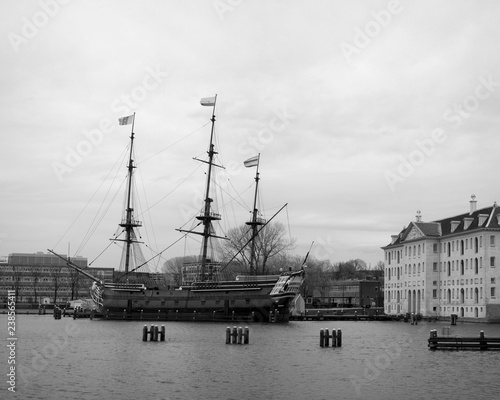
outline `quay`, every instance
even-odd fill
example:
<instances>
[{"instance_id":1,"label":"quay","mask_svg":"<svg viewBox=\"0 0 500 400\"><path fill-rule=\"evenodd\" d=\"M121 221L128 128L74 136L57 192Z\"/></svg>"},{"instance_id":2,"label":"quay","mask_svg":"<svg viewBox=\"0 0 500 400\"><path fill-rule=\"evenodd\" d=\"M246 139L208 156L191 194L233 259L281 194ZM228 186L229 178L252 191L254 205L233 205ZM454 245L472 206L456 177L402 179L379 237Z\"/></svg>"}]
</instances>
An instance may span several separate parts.
<instances>
[{"instance_id":1,"label":"quay","mask_svg":"<svg viewBox=\"0 0 500 400\"><path fill-rule=\"evenodd\" d=\"M457 336L453 337L445 336L437 337L437 330L430 330L430 335L428 341L428 346L430 350L445 350L443 349L452 350L500 350L500 337L493 338L484 336L484 331L480 331L479 336L475 337L461 337Z\"/></svg>"},{"instance_id":2,"label":"quay","mask_svg":"<svg viewBox=\"0 0 500 400\"><path fill-rule=\"evenodd\" d=\"M334 308L307 309L302 313L299 314L295 313L290 316L290 320L301 321L339 321L346 320L381 321L387 321L394 320L394 318L383 313L383 309L381 308L369 308L371 309L357 308L342 309Z\"/></svg>"}]
</instances>

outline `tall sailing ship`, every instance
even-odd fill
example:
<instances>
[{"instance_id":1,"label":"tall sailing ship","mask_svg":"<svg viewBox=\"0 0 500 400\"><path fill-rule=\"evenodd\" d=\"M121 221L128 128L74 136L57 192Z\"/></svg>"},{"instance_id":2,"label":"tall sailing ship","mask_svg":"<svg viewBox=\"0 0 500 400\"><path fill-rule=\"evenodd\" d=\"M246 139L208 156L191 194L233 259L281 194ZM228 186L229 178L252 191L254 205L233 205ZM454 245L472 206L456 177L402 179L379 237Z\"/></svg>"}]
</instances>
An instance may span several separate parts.
<instances>
[{"instance_id":1,"label":"tall sailing ship","mask_svg":"<svg viewBox=\"0 0 500 400\"><path fill-rule=\"evenodd\" d=\"M214 144L215 110L217 96L200 100L202 105L212 107L211 128L208 156L208 161L203 161L208 165L205 195L202 211L196 218L203 227L202 231L177 229L186 234L196 234L202 237L201 253L197 261L183 265L182 284L174 288L160 285L149 279L149 273L137 272L142 263L134 263L133 258L137 255L138 235L135 230L143 224L135 218L132 191L132 180L135 167L133 161L134 129L135 115L119 119L121 125L131 124L130 151L128 162L126 205L124 216L120 224L125 234L123 239L113 239L124 241L123 254L124 270L115 276L115 282L111 283L102 281L67 260L68 265L93 280L90 294L99 312L104 318L113 319L207 320L212 321L240 320L270 322L287 322L289 318L289 304L299 292L304 279L304 268L297 271L290 270L279 275L255 275L255 239L268 222L259 217L256 205L259 178L258 165L260 155L245 161L245 166L257 166L255 179L256 184L252 217L248 224L251 230L249 275L238 275L234 280L221 280L222 263L213 260L213 254L209 254L209 247L212 238L221 239L214 231L214 222L221 220L221 215L213 210L210 192L212 169L219 166L214 162L214 157L217 153Z\"/></svg>"}]
</instances>

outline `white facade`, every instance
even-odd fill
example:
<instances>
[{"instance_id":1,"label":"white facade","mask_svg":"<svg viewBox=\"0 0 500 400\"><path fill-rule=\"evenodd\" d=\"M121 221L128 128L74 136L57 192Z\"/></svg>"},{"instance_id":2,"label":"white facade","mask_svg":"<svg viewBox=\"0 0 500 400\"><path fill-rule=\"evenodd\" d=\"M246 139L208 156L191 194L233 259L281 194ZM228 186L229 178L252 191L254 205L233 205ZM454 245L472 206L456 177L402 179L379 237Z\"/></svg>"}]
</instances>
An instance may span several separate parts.
<instances>
[{"instance_id":1,"label":"white facade","mask_svg":"<svg viewBox=\"0 0 500 400\"><path fill-rule=\"evenodd\" d=\"M390 244L382 248L385 252L385 297L384 306L386 314L395 315L409 313L419 313L425 316L448 317L455 313L460 319L493 322L500 322L500 295L497 288L500 277L500 208L495 205L477 211L473 199L469 213L433 222L422 222L419 214L416 222L412 222L397 235L393 236Z\"/></svg>"}]
</instances>

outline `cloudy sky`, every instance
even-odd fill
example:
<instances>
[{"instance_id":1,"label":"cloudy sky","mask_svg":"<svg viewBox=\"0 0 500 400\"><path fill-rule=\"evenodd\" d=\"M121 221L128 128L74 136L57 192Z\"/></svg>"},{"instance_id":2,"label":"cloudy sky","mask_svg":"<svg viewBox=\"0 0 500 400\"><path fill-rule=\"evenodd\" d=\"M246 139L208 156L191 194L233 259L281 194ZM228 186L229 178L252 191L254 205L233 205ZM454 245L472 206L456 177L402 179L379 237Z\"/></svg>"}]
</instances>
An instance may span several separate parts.
<instances>
[{"instance_id":1,"label":"cloudy sky","mask_svg":"<svg viewBox=\"0 0 500 400\"><path fill-rule=\"evenodd\" d=\"M172 1L10 0L2 2L0 46L1 194L0 254L54 250L79 254L92 260L107 246L121 216L124 158L131 126L118 126L118 118L136 112L136 154L139 197L145 225L150 225L143 238L151 248L161 250L182 236L175 230L184 224L201 197L204 175L192 157L203 156L208 143L210 108L199 106L200 98L218 94L216 133L220 160L227 167L223 184L241 194L228 209L239 216L236 205L251 206L253 169L242 168L242 161L260 152L262 210L269 219L285 202L289 205L277 218L296 241L296 253L303 256L314 240L313 255L335 261L361 258L373 265L384 257L380 249L421 211L425 222L468 212L471 193L477 196L479 209L500 200L497 177L499 145L495 135L500 125L500 24L500 3L493 1L242 1L238 0ZM164 253L165 259L198 251L183 240ZM111 255L103 255L93 265L116 266L116 251L112 245ZM93 219L109 207L109 211L96 228Z\"/></svg>"}]
</instances>

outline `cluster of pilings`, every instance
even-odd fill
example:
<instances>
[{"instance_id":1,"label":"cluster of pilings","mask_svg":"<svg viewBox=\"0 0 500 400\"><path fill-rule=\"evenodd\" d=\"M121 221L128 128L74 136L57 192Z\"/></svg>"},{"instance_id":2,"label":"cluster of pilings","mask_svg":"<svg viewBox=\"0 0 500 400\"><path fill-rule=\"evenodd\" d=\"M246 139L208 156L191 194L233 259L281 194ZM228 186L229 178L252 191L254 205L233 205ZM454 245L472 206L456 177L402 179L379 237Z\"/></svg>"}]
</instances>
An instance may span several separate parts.
<instances>
[{"instance_id":1,"label":"cluster of pilings","mask_svg":"<svg viewBox=\"0 0 500 400\"><path fill-rule=\"evenodd\" d=\"M229 327L226 328L226 344L248 344L249 342L249 329L247 325L244 329L241 327L237 328L235 325L231 331L231 328Z\"/></svg>"},{"instance_id":2,"label":"cluster of pilings","mask_svg":"<svg viewBox=\"0 0 500 400\"><path fill-rule=\"evenodd\" d=\"M319 332L319 345L322 347L326 347L330 346L330 339L332 339L332 347L338 347L342 346L342 332L340 329L334 330L336 329L332 329L332 333L330 336L330 332L327 327L326 329L321 329Z\"/></svg>"},{"instance_id":3,"label":"cluster of pilings","mask_svg":"<svg viewBox=\"0 0 500 400\"><path fill-rule=\"evenodd\" d=\"M146 325L144 325L143 330L143 334L142 338L143 342L148 340L148 335L149 333L150 341L165 341L165 327L163 324L160 329L159 329L158 325L151 325L151 329L150 327L149 331Z\"/></svg>"},{"instance_id":4,"label":"cluster of pilings","mask_svg":"<svg viewBox=\"0 0 500 400\"><path fill-rule=\"evenodd\" d=\"M331 346L334 347L341 347L342 343L342 333L341 329L333 330L332 329L331 335L328 328L325 328L320 330L320 346L323 347L329 347L330 341L331 338Z\"/></svg>"},{"instance_id":5,"label":"cluster of pilings","mask_svg":"<svg viewBox=\"0 0 500 400\"><path fill-rule=\"evenodd\" d=\"M53 312L54 319L61 319L62 315L62 309L56 306L55 305Z\"/></svg>"}]
</instances>

